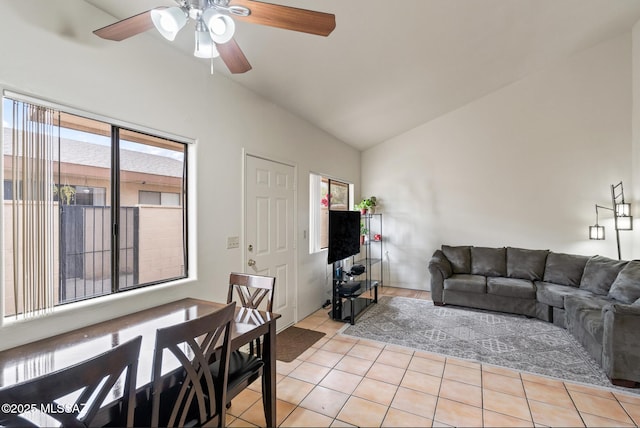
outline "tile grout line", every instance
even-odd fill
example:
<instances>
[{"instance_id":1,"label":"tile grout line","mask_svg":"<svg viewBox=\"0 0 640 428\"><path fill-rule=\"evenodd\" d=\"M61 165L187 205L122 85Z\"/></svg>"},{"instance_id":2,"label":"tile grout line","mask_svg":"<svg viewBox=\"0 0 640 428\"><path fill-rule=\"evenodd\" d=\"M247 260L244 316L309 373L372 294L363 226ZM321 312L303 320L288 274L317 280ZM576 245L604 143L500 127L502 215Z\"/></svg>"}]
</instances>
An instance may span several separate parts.
<instances>
[{"instance_id":1,"label":"tile grout line","mask_svg":"<svg viewBox=\"0 0 640 428\"><path fill-rule=\"evenodd\" d=\"M618 396L614 393L612 393L615 399L623 410L629 419L631 420L632 424L638 427L638 423L636 423L635 419L631 416L627 410L627 409L618 398Z\"/></svg>"},{"instance_id":2,"label":"tile grout line","mask_svg":"<svg viewBox=\"0 0 640 428\"><path fill-rule=\"evenodd\" d=\"M434 407L434 411L432 419L432 426L436 421L435 417L437 412L438 404L440 400L440 392L441 390L447 363L447 358L445 358L444 364L442 369L442 373L440 379L440 385L438 389L438 393L436 396L436 401Z\"/></svg>"},{"instance_id":3,"label":"tile grout line","mask_svg":"<svg viewBox=\"0 0 640 428\"><path fill-rule=\"evenodd\" d=\"M526 387L524 383L524 379L522 379L522 374L518 372L518 379L520 379L522 385L523 391L529 412L531 420L531 423L535 426L536 422L531 408L530 400L529 400Z\"/></svg>"},{"instance_id":4,"label":"tile grout line","mask_svg":"<svg viewBox=\"0 0 640 428\"><path fill-rule=\"evenodd\" d=\"M408 365L407 363L407 368L404 369L404 372L399 384L398 384L395 392L388 405L381 422L380 421L380 425L381 427L384 422L389 412L392 407L391 407L395 398L398 393L400 386L400 384L406 375L407 370L411 360L410 360ZM374 362L375 363L382 353L382 352L378 356ZM415 351L413 351L411 355L411 359L415 353ZM386 350L387 345L386 344L382 351ZM373 368L373 363L372 366Z\"/></svg>"},{"instance_id":5,"label":"tile grout line","mask_svg":"<svg viewBox=\"0 0 640 428\"><path fill-rule=\"evenodd\" d=\"M334 370L341 371L343 370L335 369L335 366L347 356L349 351L360 341L358 340L357 342L353 343L349 349L350 350L345 351L342 356L334 366L332 366L330 371L317 383L316 384L309 393L310 394L316 387L321 386L320 383L324 380L329 373ZM346 399L344 403L337 412L335 417L332 417L332 422L331 426L337 420L341 422L345 422L339 419L338 418L338 417L340 413L344 408L346 404L353 395L350 393L348 398ZM327 343L335 338L336 334L335 333L328 339ZM333 389L326 387L322 386L324 388L334 391ZM300 405L304 399L295 407L301 407ZM364 375L358 385L361 383L364 378ZM325 320L321 325L328 321L326 320ZM354 389L354 392L356 388L357 390L357 385ZM326 343L322 345L325 347ZM303 407L301 408L305 409L307 408ZM312 411L314 410L308 409L306 409ZM337 392L341 392L342 391L335 391ZM323 348L319 348L319 350L321 349ZM344 373L348 373L350 372L346 372Z\"/></svg>"},{"instance_id":6,"label":"tile grout line","mask_svg":"<svg viewBox=\"0 0 640 428\"><path fill-rule=\"evenodd\" d=\"M481 404L482 422L482 426L485 427L485 418L484 397L484 373L483 366L484 365L480 364L480 382Z\"/></svg>"}]
</instances>

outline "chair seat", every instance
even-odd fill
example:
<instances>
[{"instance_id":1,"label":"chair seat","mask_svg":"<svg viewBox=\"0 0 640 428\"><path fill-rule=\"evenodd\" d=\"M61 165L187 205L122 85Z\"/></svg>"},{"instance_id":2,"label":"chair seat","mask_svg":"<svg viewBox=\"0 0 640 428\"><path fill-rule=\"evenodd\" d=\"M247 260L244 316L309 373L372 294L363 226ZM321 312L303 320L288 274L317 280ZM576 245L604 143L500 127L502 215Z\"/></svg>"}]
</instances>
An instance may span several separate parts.
<instances>
[{"instance_id":1,"label":"chair seat","mask_svg":"<svg viewBox=\"0 0 640 428\"><path fill-rule=\"evenodd\" d=\"M264 365L263 359L238 350L236 350L230 354L228 374L228 389L230 390L244 381L251 376L257 373ZM214 378L218 378L219 366L219 361L216 361L209 366L211 372Z\"/></svg>"}]
</instances>

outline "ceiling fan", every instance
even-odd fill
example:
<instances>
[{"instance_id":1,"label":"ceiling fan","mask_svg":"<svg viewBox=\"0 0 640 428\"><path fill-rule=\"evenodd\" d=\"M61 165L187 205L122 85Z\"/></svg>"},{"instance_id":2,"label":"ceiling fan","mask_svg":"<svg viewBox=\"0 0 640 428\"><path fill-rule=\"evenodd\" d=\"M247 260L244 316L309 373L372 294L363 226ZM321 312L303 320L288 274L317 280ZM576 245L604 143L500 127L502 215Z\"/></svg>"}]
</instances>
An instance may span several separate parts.
<instances>
[{"instance_id":1,"label":"ceiling fan","mask_svg":"<svg viewBox=\"0 0 640 428\"><path fill-rule=\"evenodd\" d=\"M195 23L195 45L194 56L201 58L215 58L220 56L230 71L235 74L249 71L252 67L233 37L235 26L234 18L242 21L323 36L328 36L335 27L335 15L326 13L251 0L175 0L178 5L171 7L159 7L130 17L94 31L96 35L102 38L117 41L121 41L155 27L166 40L173 41L177 34L191 18Z\"/></svg>"}]
</instances>

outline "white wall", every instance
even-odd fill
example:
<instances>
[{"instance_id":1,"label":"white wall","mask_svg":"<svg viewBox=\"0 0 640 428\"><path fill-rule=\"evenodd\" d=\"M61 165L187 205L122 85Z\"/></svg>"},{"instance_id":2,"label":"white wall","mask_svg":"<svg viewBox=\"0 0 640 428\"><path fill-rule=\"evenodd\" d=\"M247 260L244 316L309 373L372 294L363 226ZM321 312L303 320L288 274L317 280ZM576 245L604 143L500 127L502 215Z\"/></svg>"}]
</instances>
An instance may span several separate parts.
<instances>
[{"instance_id":1,"label":"white wall","mask_svg":"<svg viewBox=\"0 0 640 428\"><path fill-rule=\"evenodd\" d=\"M309 255L304 233L308 228L308 177L310 171L325 173L359 184L359 153L304 121L248 91L221 75L209 76L209 65L178 52L162 41L145 33L119 43L100 40L91 32L115 20L82 0L55 2L27 0L19 2L0 2L0 86L94 113L197 140L194 155L196 178L196 211L192 212L192 272L197 273L197 279L178 286L149 288L80 304L68 305L45 319L5 325L0 329L0 348L7 348L36 339L183 297L189 296L225 301L229 271L243 271L241 250L226 250L227 236L240 236L242 231L242 151L259 154L294 163L298 170L297 229L299 303L298 314L300 318L319 308L327 297L326 254ZM249 73L260 73L257 68Z\"/></svg>"},{"instance_id":2,"label":"white wall","mask_svg":"<svg viewBox=\"0 0 640 428\"><path fill-rule=\"evenodd\" d=\"M632 32L632 71L633 69L632 78L632 150L631 154L632 166L632 179L633 199L629 201L632 202L632 213L635 219L640 218L640 209L638 205L640 202L640 21L634 25ZM640 227L635 227L633 232L626 232L632 234L633 243L633 247L630 258L636 259L640 259Z\"/></svg>"},{"instance_id":3,"label":"white wall","mask_svg":"<svg viewBox=\"0 0 640 428\"><path fill-rule=\"evenodd\" d=\"M627 34L600 44L364 152L362 156L363 195L377 195L383 204L385 239L392 285L429 290L427 263L433 252L443 244L487 246L512 246L549 249L561 252L617 257L610 212L601 212L601 223L607 226L607 241L591 241L587 239L588 226L595 223L595 203L610 206L610 185L622 180L628 184L626 195L631 197L631 35ZM630 258L631 235L622 233L623 258Z\"/></svg>"}]
</instances>

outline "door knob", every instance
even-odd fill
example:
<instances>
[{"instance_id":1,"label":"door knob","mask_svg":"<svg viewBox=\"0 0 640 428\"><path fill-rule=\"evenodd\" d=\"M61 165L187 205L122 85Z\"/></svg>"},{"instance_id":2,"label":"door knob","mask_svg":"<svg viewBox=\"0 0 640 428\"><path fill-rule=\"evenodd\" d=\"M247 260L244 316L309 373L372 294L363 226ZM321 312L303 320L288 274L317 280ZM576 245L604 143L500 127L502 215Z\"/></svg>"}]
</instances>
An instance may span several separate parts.
<instances>
[{"instance_id":1,"label":"door knob","mask_svg":"<svg viewBox=\"0 0 640 428\"><path fill-rule=\"evenodd\" d=\"M252 259L249 259L248 262L248 266L253 267L256 265L256 261Z\"/></svg>"}]
</instances>

